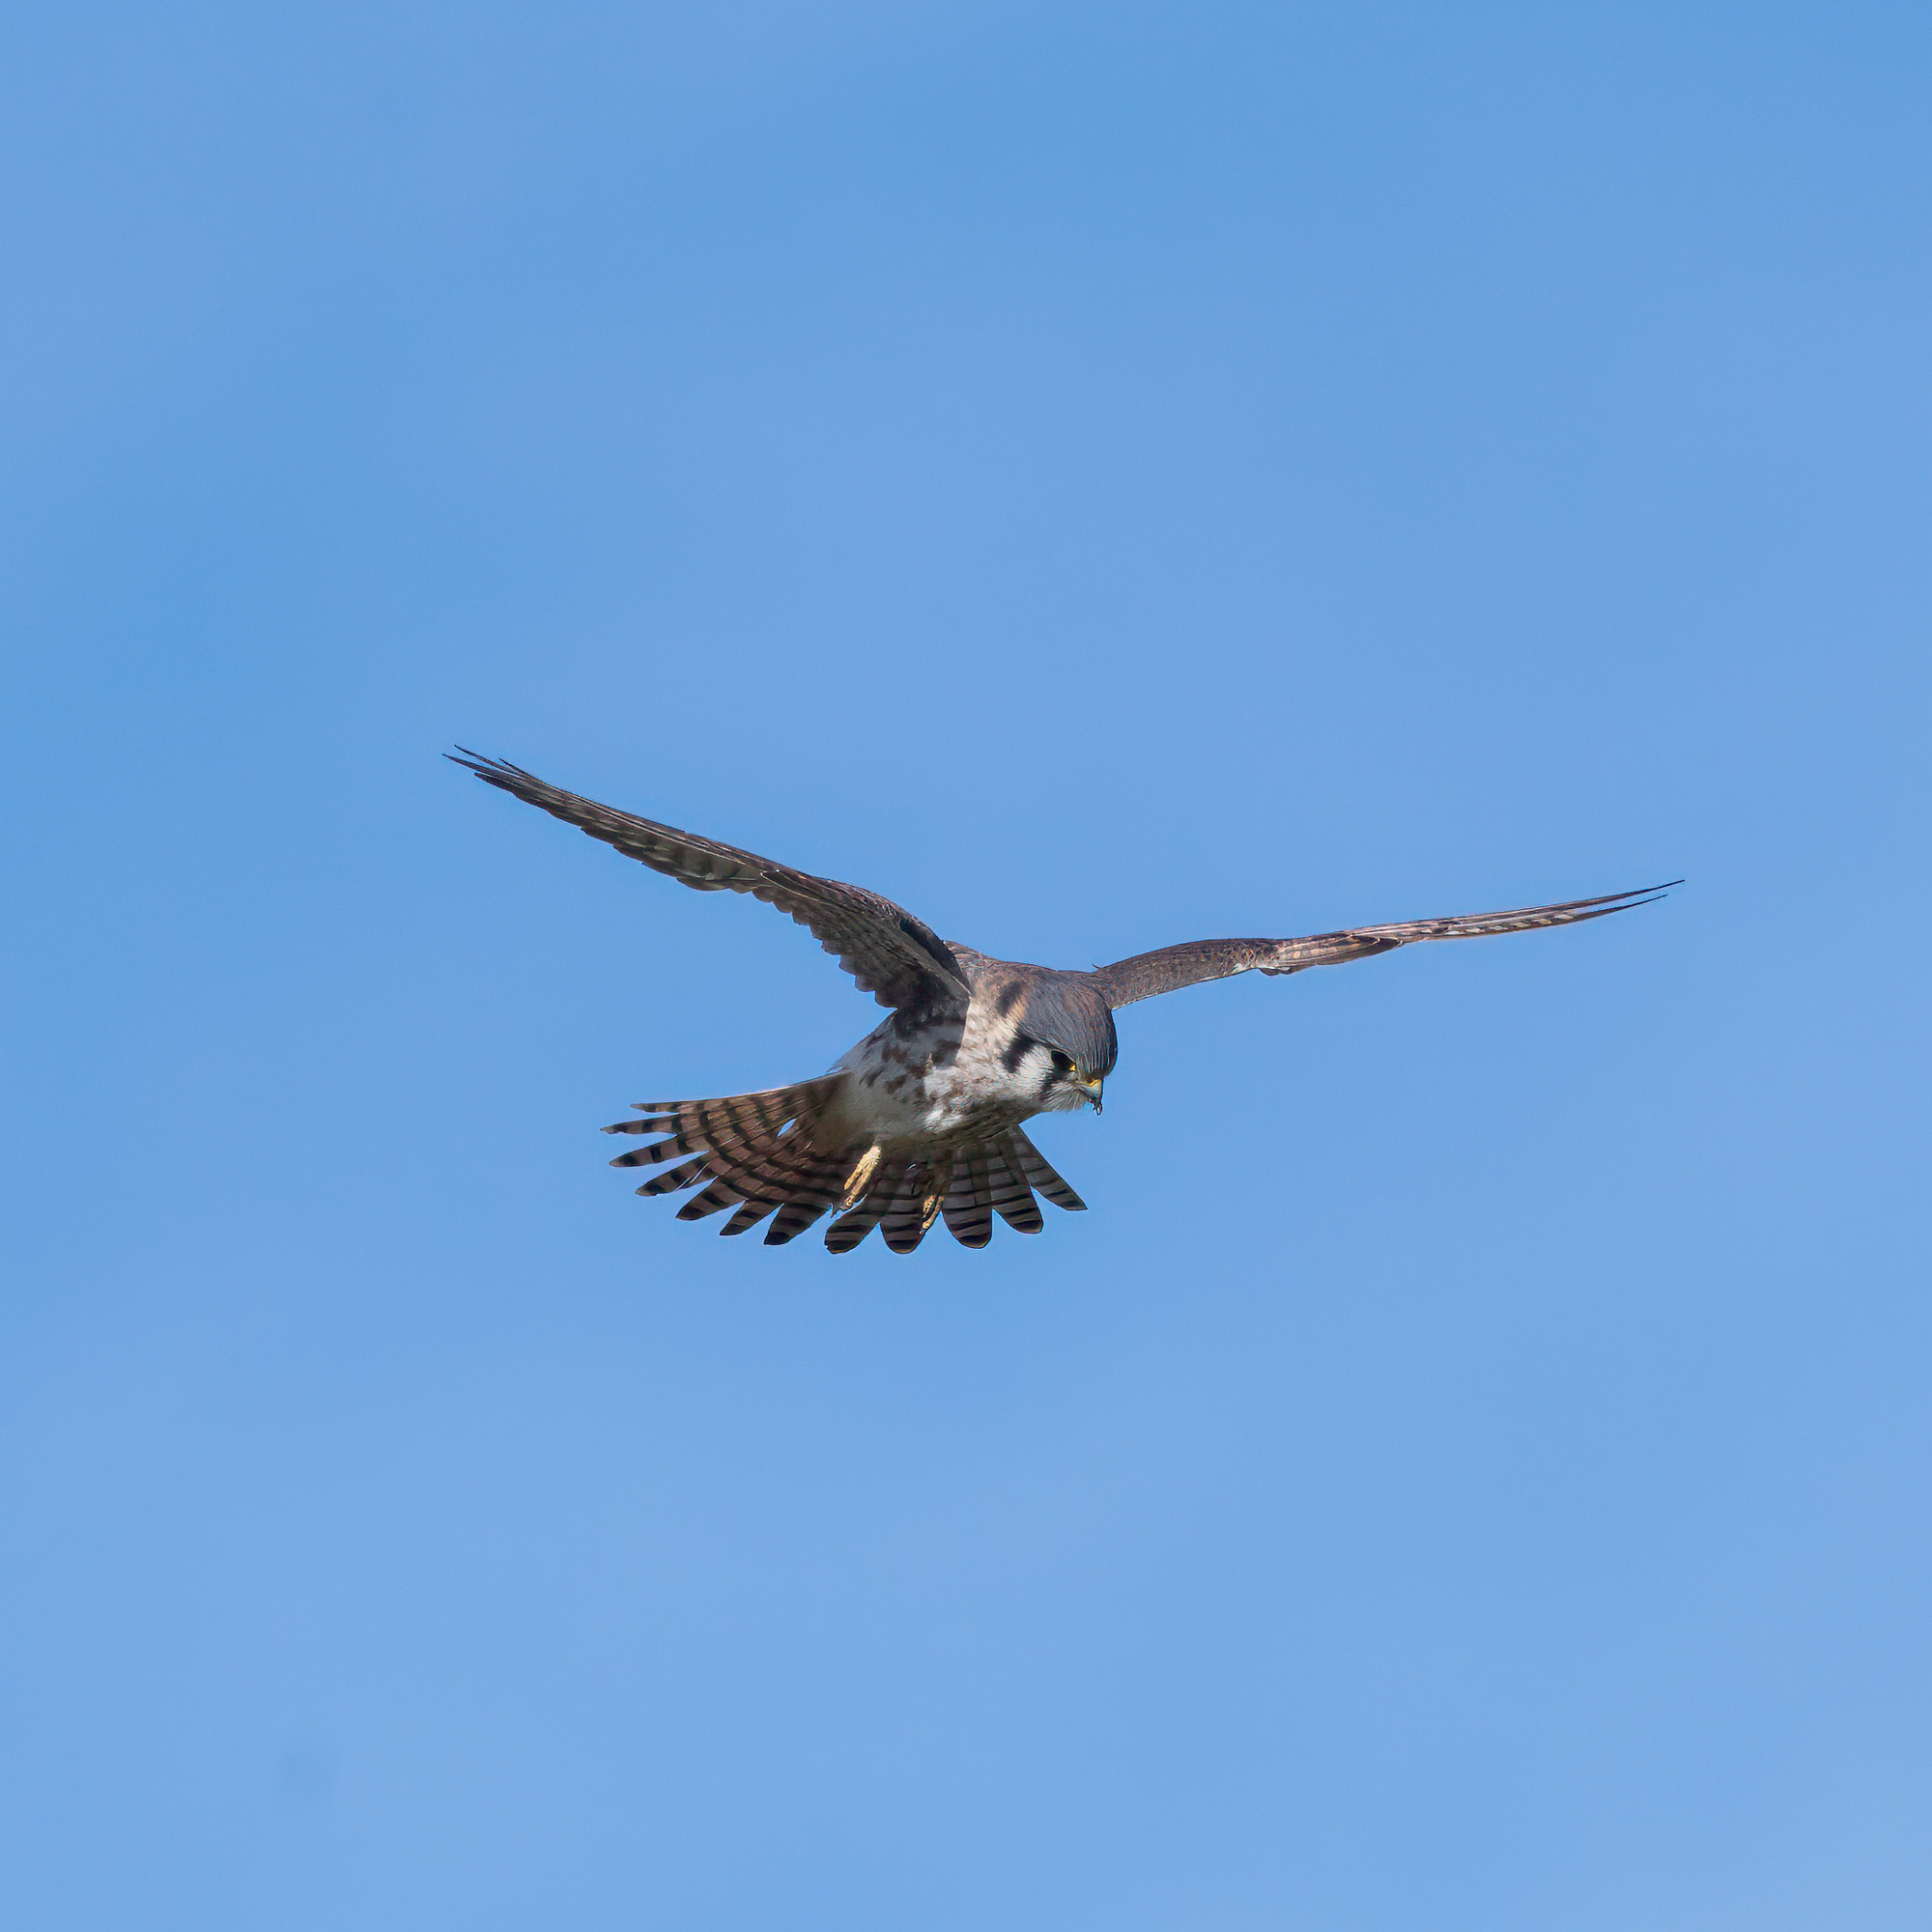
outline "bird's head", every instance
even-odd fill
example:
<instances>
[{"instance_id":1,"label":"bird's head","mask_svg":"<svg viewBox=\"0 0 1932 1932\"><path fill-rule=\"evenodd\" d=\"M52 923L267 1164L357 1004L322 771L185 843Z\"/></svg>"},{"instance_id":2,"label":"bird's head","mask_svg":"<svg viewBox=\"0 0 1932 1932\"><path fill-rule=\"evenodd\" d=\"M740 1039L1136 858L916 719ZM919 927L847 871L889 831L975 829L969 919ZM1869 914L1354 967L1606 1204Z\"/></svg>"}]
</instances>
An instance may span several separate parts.
<instances>
[{"instance_id":1,"label":"bird's head","mask_svg":"<svg viewBox=\"0 0 1932 1932\"><path fill-rule=\"evenodd\" d=\"M1100 1112L1104 1080L1116 1062L1118 1043L1110 1008L1086 976L1037 971L1020 996L1002 995L1009 1008L1003 1016L1013 1029L1007 1062L1040 1111L1075 1111L1089 1104Z\"/></svg>"},{"instance_id":2,"label":"bird's head","mask_svg":"<svg viewBox=\"0 0 1932 1932\"><path fill-rule=\"evenodd\" d=\"M1045 1046L1047 1062L1039 1087L1039 1105L1043 1111L1072 1111L1091 1103L1096 1113L1101 1112L1104 1077L1058 1047Z\"/></svg>"}]
</instances>

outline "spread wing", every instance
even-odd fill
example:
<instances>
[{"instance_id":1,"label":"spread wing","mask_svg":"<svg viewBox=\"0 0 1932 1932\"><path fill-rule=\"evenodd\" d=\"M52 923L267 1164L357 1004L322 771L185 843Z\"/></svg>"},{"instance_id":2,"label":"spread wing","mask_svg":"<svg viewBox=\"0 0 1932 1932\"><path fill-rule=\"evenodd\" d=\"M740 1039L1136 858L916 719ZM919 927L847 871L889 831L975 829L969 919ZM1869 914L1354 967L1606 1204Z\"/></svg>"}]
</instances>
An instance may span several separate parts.
<instances>
[{"instance_id":1,"label":"spread wing","mask_svg":"<svg viewBox=\"0 0 1932 1932\"><path fill-rule=\"evenodd\" d=\"M952 952L933 931L892 901L862 888L811 875L745 851L620 811L549 784L513 764L466 752L450 758L488 782L564 820L634 859L696 890L743 892L779 908L810 930L863 989L873 992L881 1005L895 1009L917 1005L964 1011L971 991Z\"/></svg>"},{"instance_id":2,"label":"spread wing","mask_svg":"<svg viewBox=\"0 0 1932 1932\"><path fill-rule=\"evenodd\" d=\"M1253 970L1273 976L1367 957L1416 942L1492 936L1579 923L1650 902L1662 895L1668 887L1653 888L1537 907L1352 928L1302 938L1208 940L1190 942L1136 955L1097 969L1094 975L1111 1006L1116 1008L1200 982Z\"/></svg>"}]
</instances>

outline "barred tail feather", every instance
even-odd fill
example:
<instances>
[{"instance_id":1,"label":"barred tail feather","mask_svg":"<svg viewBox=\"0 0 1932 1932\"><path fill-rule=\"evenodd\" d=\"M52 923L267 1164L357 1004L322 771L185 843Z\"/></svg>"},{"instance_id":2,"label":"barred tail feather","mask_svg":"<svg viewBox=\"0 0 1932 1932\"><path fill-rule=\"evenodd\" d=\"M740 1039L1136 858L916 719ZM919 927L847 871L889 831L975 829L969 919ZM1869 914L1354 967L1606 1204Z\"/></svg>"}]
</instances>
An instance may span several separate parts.
<instances>
[{"instance_id":1,"label":"barred tail feather","mask_svg":"<svg viewBox=\"0 0 1932 1932\"><path fill-rule=\"evenodd\" d=\"M949 1188L955 1156L950 1151L943 1151L932 1161L915 1161L908 1166L883 1226L883 1239L894 1253L908 1254L916 1250L938 1215Z\"/></svg>"},{"instance_id":2,"label":"barred tail feather","mask_svg":"<svg viewBox=\"0 0 1932 1932\"><path fill-rule=\"evenodd\" d=\"M729 1220L720 1231L721 1236L731 1236L745 1233L774 1211L772 1203L758 1201L748 1201L740 1204Z\"/></svg>"},{"instance_id":3,"label":"barred tail feather","mask_svg":"<svg viewBox=\"0 0 1932 1932\"><path fill-rule=\"evenodd\" d=\"M1034 1190L1057 1207L1067 1211L1085 1211L1086 1204L1041 1155L1023 1132L1015 1127L1007 1137L1009 1148L1016 1153L1025 1179Z\"/></svg>"},{"instance_id":4,"label":"barred tail feather","mask_svg":"<svg viewBox=\"0 0 1932 1932\"><path fill-rule=\"evenodd\" d=\"M998 1141L986 1143L993 1208L1017 1233L1038 1234L1045 1223L1025 1178L1022 1158L1011 1148L1009 1139L1004 1137Z\"/></svg>"},{"instance_id":5,"label":"barred tail feather","mask_svg":"<svg viewBox=\"0 0 1932 1932\"><path fill-rule=\"evenodd\" d=\"M739 1205L741 1198L723 1181L714 1181L680 1209L676 1218L687 1221L700 1219Z\"/></svg>"},{"instance_id":6,"label":"barred tail feather","mask_svg":"<svg viewBox=\"0 0 1932 1932\"><path fill-rule=\"evenodd\" d=\"M834 1254L847 1253L864 1241L887 1212L896 1195L906 1170L906 1162L887 1160L879 1166L866 1193L855 1207L833 1223L825 1236L826 1247Z\"/></svg>"},{"instance_id":7,"label":"barred tail feather","mask_svg":"<svg viewBox=\"0 0 1932 1932\"><path fill-rule=\"evenodd\" d=\"M815 1136L844 1075L836 1074L783 1088L710 1099L638 1103L639 1118L614 1123L605 1131L656 1138L612 1159L611 1166L655 1169L636 1191L648 1198L695 1188L678 1212L682 1221L726 1214L721 1233L737 1236L769 1220L764 1238L769 1246L786 1243L832 1211L825 1243L834 1254L849 1253L877 1227L894 1253L912 1253L942 1215L952 1236L971 1249L988 1244L996 1212L1021 1234L1040 1233L1044 1223L1035 1192L1063 1209L1078 1211L1085 1205L1020 1130L939 1151L926 1161L884 1153L864 1144L824 1148Z\"/></svg>"},{"instance_id":8,"label":"barred tail feather","mask_svg":"<svg viewBox=\"0 0 1932 1932\"><path fill-rule=\"evenodd\" d=\"M723 1234L740 1235L770 1215L779 1216L765 1236L768 1244L788 1240L833 1205L850 1164L843 1150L827 1152L813 1146L812 1134L843 1076L837 1074L784 1088L710 1099L638 1103L639 1120L612 1123L606 1132L661 1135L653 1144L615 1157L613 1167L658 1166L678 1161L639 1187L639 1194L657 1195L708 1182L680 1209L678 1219L696 1220L732 1208Z\"/></svg>"},{"instance_id":9,"label":"barred tail feather","mask_svg":"<svg viewBox=\"0 0 1932 1932\"><path fill-rule=\"evenodd\" d=\"M652 1178L635 1190L639 1196L651 1196L677 1191L685 1187L696 1184L708 1176L707 1155L699 1154Z\"/></svg>"},{"instance_id":10,"label":"barred tail feather","mask_svg":"<svg viewBox=\"0 0 1932 1932\"><path fill-rule=\"evenodd\" d=\"M991 1238L992 1223L991 1190L984 1146L975 1143L958 1150L943 1210L949 1230L961 1244L971 1248L984 1247Z\"/></svg>"},{"instance_id":11,"label":"barred tail feather","mask_svg":"<svg viewBox=\"0 0 1932 1932\"><path fill-rule=\"evenodd\" d=\"M766 1237L767 1244L780 1245L796 1237L838 1203L854 1161L850 1150L842 1150L836 1154L816 1156L810 1167L801 1171L792 1184L788 1201L780 1210Z\"/></svg>"}]
</instances>

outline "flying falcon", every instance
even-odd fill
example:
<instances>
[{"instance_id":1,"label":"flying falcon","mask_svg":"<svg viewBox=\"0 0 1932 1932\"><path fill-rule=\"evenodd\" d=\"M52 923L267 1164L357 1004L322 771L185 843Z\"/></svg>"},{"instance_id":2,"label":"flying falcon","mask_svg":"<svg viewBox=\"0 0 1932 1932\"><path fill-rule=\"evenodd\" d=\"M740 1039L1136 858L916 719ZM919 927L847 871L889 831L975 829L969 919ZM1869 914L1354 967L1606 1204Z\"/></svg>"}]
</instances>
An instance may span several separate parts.
<instances>
[{"instance_id":1,"label":"flying falcon","mask_svg":"<svg viewBox=\"0 0 1932 1932\"><path fill-rule=\"evenodd\" d=\"M694 890L749 893L804 924L890 1015L821 1078L723 1098L636 1102L640 1118L613 1123L605 1132L659 1137L610 1164L662 1169L636 1191L648 1196L698 1188L677 1215L683 1221L729 1211L722 1233L738 1236L771 1216L766 1244L786 1243L830 1210L826 1246L837 1255L855 1249L877 1225L892 1251L910 1254L940 1215L962 1245L984 1247L996 1213L1022 1234L1042 1229L1036 1194L1069 1211L1086 1206L1021 1131L1035 1113L1101 1107L1103 1082L1118 1058L1114 1009L1161 993L1255 969L1272 977L1371 956L1414 942L1488 936L1579 923L1654 900L1664 887L1522 909L1361 927L1300 938L1200 940L1145 952L1092 971L1063 971L997 959L939 937L919 920L883 896L604 806L552 785L517 766L466 752L452 761Z\"/></svg>"}]
</instances>

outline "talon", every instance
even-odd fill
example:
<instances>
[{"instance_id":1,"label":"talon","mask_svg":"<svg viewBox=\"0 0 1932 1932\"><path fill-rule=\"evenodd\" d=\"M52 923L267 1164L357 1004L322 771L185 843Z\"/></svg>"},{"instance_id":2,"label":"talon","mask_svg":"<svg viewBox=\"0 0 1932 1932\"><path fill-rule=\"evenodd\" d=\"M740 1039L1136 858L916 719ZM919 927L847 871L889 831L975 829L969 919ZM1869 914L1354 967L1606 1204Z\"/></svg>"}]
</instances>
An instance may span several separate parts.
<instances>
[{"instance_id":1,"label":"talon","mask_svg":"<svg viewBox=\"0 0 1932 1932\"><path fill-rule=\"evenodd\" d=\"M946 1154L936 1161L921 1202L921 1235L930 1229L941 1210L946 1196L949 1191L954 1163L953 1155Z\"/></svg>"},{"instance_id":2,"label":"talon","mask_svg":"<svg viewBox=\"0 0 1932 1932\"><path fill-rule=\"evenodd\" d=\"M861 1158L846 1179L839 1202L840 1212L850 1212L862 1201L881 1160L883 1148L875 1141Z\"/></svg>"}]
</instances>

